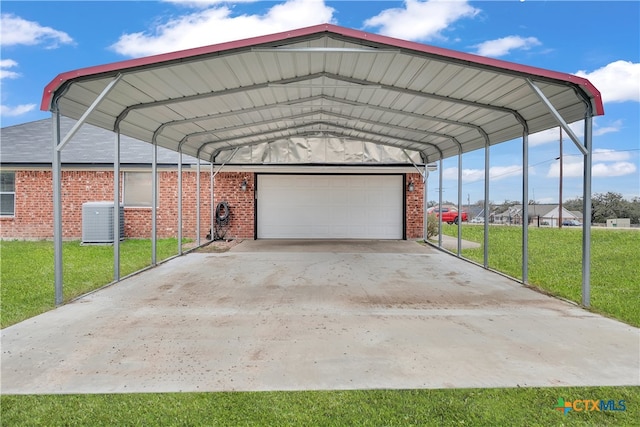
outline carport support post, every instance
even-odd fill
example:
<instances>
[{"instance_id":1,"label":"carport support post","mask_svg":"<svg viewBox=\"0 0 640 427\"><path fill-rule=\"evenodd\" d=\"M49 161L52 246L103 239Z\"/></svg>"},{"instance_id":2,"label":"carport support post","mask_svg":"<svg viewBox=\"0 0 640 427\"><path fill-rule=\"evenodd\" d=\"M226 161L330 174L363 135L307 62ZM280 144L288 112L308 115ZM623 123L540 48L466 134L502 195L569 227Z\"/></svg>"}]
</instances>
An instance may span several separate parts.
<instances>
[{"instance_id":1,"label":"carport support post","mask_svg":"<svg viewBox=\"0 0 640 427\"><path fill-rule=\"evenodd\" d=\"M158 190L157 167L157 155L158 147L156 142L153 145L152 177L152 264L154 267L157 263L157 200Z\"/></svg>"},{"instance_id":2,"label":"carport support post","mask_svg":"<svg viewBox=\"0 0 640 427\"><path fill-rule=\"evenodd\" d=\"M460 146L458 154L458 187L457 204L458 216L457 227L458 231L457 242L457 256L460 257L461 255L461 248L462 236L461 238L462 230L462 209L461 211L462 203L462 150Z\"/></svg>"},{"instance_id":3,"label":"carport support post","mask_svg":"<svg viewBox=\"0 0 640 427\"><path fill-rule=\"evenodd\" d=\"M55 304L59 305L63 303L63 277L62 248L62 212L61 189L61 154L58 148L60 144L60 118L57 106L54 102L52 112L53 155L52 164L53 198L53 224L54 246L54 272L55 294Z\"/></svg>"},{"instance_id":4,"label":"carport support post","mask_svg":"<svg viewBox=\"0 0 640 427\"><path fill-rule=\"evenodd\" d=\"M113 227L113 232L114 240L113 244L114 254L114 282L120 281L120 202L119 204L120 196L120 133L118 129L115 136L114 151L114 204Z\"/></svg>"},{"instance_id":5,"label":"carport support post","mask_svg":"<svg viewBox=\"0 0 640 427\"><path fill-rule=\"evenodd\" d=\"M488 254L489 240L488 236L489 230L489 190L490 168L490 146L487 140L485 144L485 162L484 185L484 235L483 237L484 245L483 262L484 268L488 268Z\"/></svg>"},{"instance_id":6,"label":"carport support post","mask_svg":"<svg viewBox=\"0 0 640 427\"><path fill-rule=\"evenodd\" d=\"M178 190L177 199L178 221L178 255L183 255L182 240L182 172L182 164L183 158L181 149L178 154L178 170L177 185Z\"/></svg>"},{"instance_id":7,"label":"carport support post","mask_svg":"<svg viewBox=\"0 0 640 427\"><path fill-rule=\"evenodd\" d=\"M428 169L428 162L425 162L424 168L423 183L424 187L423 200L423 239L426 243L428 240L428 219L427 215L428 203L428 192L427 188L428 184L428 178L429 174Z\"/></svg>"},{"instance_id":8,"label":"carport support post","mask_svg":"<svg viewBox=\"0 0 640 427\"><path fill-rule=\"evenodd\" d=\"M196 197L196 246L200 247L200 159L198 155L196 166Z\"/></svg>"},{"instance_id":9,"label":"carport support post","mask_svg":"<svg viewBox=\"0 0 640 427\"><path fill-rule=\"evenodd\" d=\"M214 241L214 212L215 208L214 203L214 169L213 162L210 162L210 196L211 200L210 207L210 241Z\"/></svg>"},{"instance_id":10,"label":"carport support post","mask_svg":"<svg viewBox=\"0 0 640 427\"><path fill-rule=\"evenodd\" d=\"M442 206L442 196L443 174L443 162L442 157L439 160L439 193L438 212L442 213L441 212ZM442 245L442 216L440 213L438 216L438 245L441 249Z\"/></svg>"},{"instance_id":11,"label":"carport support post","mask_svg":"<svg viewBox=\"0 0 640 427\"><path fill-rule=\"evenodd\" d=\"M585 307L590 307L590 254L592 207L591 203L592 159L592 117L590 113L585 119L585 125L584 134L586 153L584 157L583 192L583 239L582 244L583 248L582 273L582 305Z\"/></svg>"},{"instance_id":12,"label":"carport support post","mask_svg":"<svg viewBox=\"0 0 640 427\"><path fill-rule=\"evenodd\" d=\"M522 283L527 284L528 282L528 218L529 214L528 205L529 200L528 197L528 187L529 183L528 168L528 134L526 131L523 135L523 199L522 222Z\"/></svg>"}]
</instances>

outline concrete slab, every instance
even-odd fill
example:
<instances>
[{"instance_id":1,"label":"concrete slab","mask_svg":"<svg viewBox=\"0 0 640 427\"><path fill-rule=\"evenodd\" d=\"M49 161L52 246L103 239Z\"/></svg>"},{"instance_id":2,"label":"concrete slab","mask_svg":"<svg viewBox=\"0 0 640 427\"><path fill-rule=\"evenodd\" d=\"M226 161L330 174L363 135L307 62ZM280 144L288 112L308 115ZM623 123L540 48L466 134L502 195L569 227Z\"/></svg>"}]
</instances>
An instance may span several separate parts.
<instances>
[{"instance_id":1,"label":"concrete slab","mask_svg":"<svg viewBox=\"0 0 640 427\"><path fill-rule=\"evenodd\" d=\"M589 312L568 303L542 295L508 279L434 249L409 242L355 242L324 246L320 243L244 241L225 254L192 253L49 312L2 330L1 392L6 394L339 389L552 386L577 385L640 385L640 329Z\"/></svg>"}]
</instances>

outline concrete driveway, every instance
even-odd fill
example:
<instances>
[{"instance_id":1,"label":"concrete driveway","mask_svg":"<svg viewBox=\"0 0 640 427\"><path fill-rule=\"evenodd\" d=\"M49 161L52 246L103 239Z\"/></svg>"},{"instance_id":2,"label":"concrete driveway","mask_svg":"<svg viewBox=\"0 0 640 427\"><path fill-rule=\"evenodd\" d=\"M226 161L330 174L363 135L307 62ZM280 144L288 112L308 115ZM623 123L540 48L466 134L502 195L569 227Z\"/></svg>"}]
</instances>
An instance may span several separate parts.
<instances>
[{"instance_id":1,"label":"concrete driveway","mask_svg":"<svg viewBox=\"0 0 640 427\"><path fill-rule=\"evenodd\" d=\"M640 385L640 330L584 310L571 304L542 295L508 279L416 242L337 242L245 241L225 253L192 253L49 312L2 330L1 393L94 393L251 390L488 387L594 385Z\"/></svg>"}]
</instances>

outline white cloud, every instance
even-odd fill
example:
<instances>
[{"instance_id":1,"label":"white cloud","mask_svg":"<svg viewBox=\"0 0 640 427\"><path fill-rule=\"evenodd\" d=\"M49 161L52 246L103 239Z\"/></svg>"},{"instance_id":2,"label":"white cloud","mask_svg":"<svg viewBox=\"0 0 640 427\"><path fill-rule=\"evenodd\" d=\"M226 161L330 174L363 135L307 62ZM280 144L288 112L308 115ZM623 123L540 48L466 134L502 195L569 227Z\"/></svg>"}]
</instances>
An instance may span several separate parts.
<instances>
[{"instance_id":1,"label":"white cloud","mask_svg":"<svg viewBox=\"0 0 640 427\"><path fill-rule=\"evenodd\" d=\"M495 166L490 168L489 173L490 180L495 181L515 176L522 176L522 166L518 165L512 165L510 166ZM485 180L484 179L484 169L462 169L462 179L463 183L471 183ZM458 176L458 171L457 167L452 167L443 169L443 179L452 180L457 180ZM536 174L532 167L530 170L530 174Z\"/></svg>"},{"instance_id":2,"label":"white cloud","mask_svg":"<svg viewBox=\"0 0 640 427\"><path fill-rule=\"evenodd\" d=\"M630 159L631 155L628 151L617 151L609 149L594 149L592 153L592 157L593 161L621 161Z\"/></svg>"},{"instance_id":3,"label":"white cloud","mask_svg":"<svg viewBox=\"0 0 640 427\"><path fill-rule=\"evenodd\" d=\"M4 105L0 105L0 115L7 117L14 117L19 116L34 110L36 108L36 104L24 104L13 107L11 107Z\"/></svg>"},{"instance_id":4,"label":"white cloud","mask_svg":"<svg viewBox=\"0 0 640 427\"><path fill-rule=\"evenodd\" d=\"M530 147L553 143L559 143L560 133L559 127L556 127L529 135L529 143ZM623 126L622 121L618 120L612 122L607 126L599 127L597 118L594 118L593 125L593 136L601 136L606 134L619 132ZM569 127L578 138L583 142L584 132L584 121L582 120L569 124ZM563 131L563 142L572 143L570 137Z\"/></svg>"},{"instance_id":5,"label":"white cloud","mask_svg":"<svg viewBox=\"0 0 640 427\"><path fill-rule=\"evenodd\" d=\"M522 176L522 166L518 165L512 165L510 166L495 166L490 168L490 180L498 180L515 176ZM535 170L531 167L529 170L529 175L535 174Z\"/></svg>"},{"instance_id":6,"label":"white cloud","mask_svg":"<svg viewBox=\"0 0 640 427\"><path fill-rule=\"evenodd\" d=\"M20 76L20 74L16 72L8 70L6 69L9 68L15 67L18 65L16 61L9 59L2 59L0 62L0 80L8 78L16 78Z\"/></svg>"},{"instance_id":7,"label":"white cloud","mask_svg":"<svg viewBox=\"0 0 640 427\"><path fill-rule=\"evenodd\" d=\"M202 8L206 8L212 6L230 2L223 0L163 0L163 2L175 4L180 5L187 7ZM258 0L234 0L233 3L250 3L260 1Z\"/></svg>"},{"instance_id":8,"label":"white cloud","mask_svg":"<svg viewBox=\"0 0 640 427\"><path fill-rule=\"evenodd\" d=\"M574 74L587 79L602 93L603 102L620 102L631 101L640 102L640 63L633 63L629 61L618 60L590 73L582 70Z\"/></svg>"},{"instance_id":9,"label":"white cloud","mask_svg":"<svg viewBox=\"0 0 640 427\"><path fill-rule=\"evenodd\" d=\"M629 158L623 152L612 152L606 153L600 153L597 157L594 151L594 162L592 165L592 177L596 178L617 177L634 174L637 170L636 165L630 162L622 161L606 162L609 160ZM564 157L563 168L563 177L570 178L577 178L583 176L583 164L582 160L577 160L574 158ZM553 162L550 166L546 176L549 178L559 178L559 162ZM609 150L602 150L608 152Z\"/></svg>"},{"instance_id":10,"label":"white cloud","mask_svg":"<svg viewBox=\"0 0 640 427\"><path fill-rule=\"evenodd\" d=\"M472 18L481 11L471 6L465 1L449 1L429 0L425 1L413 0L405 0L404 7L388 9L373 17L366 20L363 26L368 27L379 28L379 33L389 36L403 39L424 41L442 37L442 32L450 27L452 23L464 18Z\"/></svg>"},{"instance_id":11,"label":"white cloud","mask_svg":"<svg viewBox=\"0 0 640 427\"><path fill-rule=\"evenodd\" d=\"M529 135L529 146L533 147L550 143L559 143L560 133L559 126L554 128L539 132ZM582 138L584 131L584 121L578 121L569 125L569 127L578 138ZM569 136L563 132L563 142L571 142Z\"/></svg>"},{"instance_id":12,"label":"white cloud","mask_svg":"<svg viewBox=\"0 0 640 427\"><path fill-rule=\"evenodd\" d=\"M506 55L513 50L527 50L535 46L541 45L541 42L537 38L533 37L508 36L500 39L487 41L474 46L477 48L477 54L479 55L491 57L498 57Z\"/></svg>"},{"instance_id":13,"label":"white cloud","mask_svg":"<svg viewBox=\"0 0 640 427\"><path fill-rule=\"evenodd\" d=\"M19 64L15 61L10 59L0 59L0 67L3 68L9 68L17 66Z\"/></svg>"},{"instance_id":14,"label":"white cloud","mask_svg":"<svg viewBox=\"0 0 640 427\"><path fill-rule=\"evenodd\" d=\"M610 164L600 163L594 164L592 168L592 177L615 177L633 174L637 170L635 164L628 162L616 162Z\"/></svg>"},{"instance_id":15,"label":"white cloud","mask_svg":"<svg viewBox=\"0 0 640 427\"><path fill-rule=\"evenodd\" d=\"M191 48L274 33L333 21L334 9L325 5L324 1L312 0L289 0L272 6L264 15L248 15L232 16L232 10L225 6L212 7L173 19L159 25L150 32L140 32L123 35L111 48L121 54L129 56L144 56Z\"/></svg>"},{"instance_id":16,"label":"white cloud","mask_svg":"<svg viewBox=\"0 0 640 427\"><path fill-rule=\"evenodd\" d=\"M26 20L11 14L2 14L0 18L0 44L3 46L26 45L34 45L45 44L47 48L55 48L62 44L72 44L73 40L67 33L48 27L42 26L36 22Z\"/></svg>"},{"instance_id":17,"label":"white cloud","mask_svg":"<svg viewBox=\"0 0 640 427\"><path fill-rule=\"evenodd\" d=\"M618 120L610 124L610 126L600 127L596 127L595 124L595 120L594 122L594 126L593 135L596 136L601 136L610 133L614 133L619 131L622 127L622 121Z\"/></svg>"},{"instance_id":18,"label":"white cloud","mask_svg":"<svg viewBox=\"0 0 640 427\"><path fill-rule=\"evenodd\" d=\"M536 199L536 203L539 204L553 204L558 203L558 199L554 197L544 197Z\"/></svg>"}]
</instances>

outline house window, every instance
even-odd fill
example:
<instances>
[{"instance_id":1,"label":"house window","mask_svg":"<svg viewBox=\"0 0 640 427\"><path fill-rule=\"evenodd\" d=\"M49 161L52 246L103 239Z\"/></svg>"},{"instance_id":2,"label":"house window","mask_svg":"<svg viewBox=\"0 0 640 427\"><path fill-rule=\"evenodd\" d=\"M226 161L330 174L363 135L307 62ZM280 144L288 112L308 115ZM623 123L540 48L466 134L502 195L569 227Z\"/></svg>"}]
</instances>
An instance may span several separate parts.
<instances>
[{"instance_id":1,"label":"house window","mask_svg":"<svg viewBox=\"0 0 640 427\"><path fill-rule=\"evenodd\" d=\"M149 172L124 172L124 187L123 196L124 206L129 207L152 207L152 174Z\"/></svg>"},{"instance_id":2,"label":"house window","mask_svg":"<svg viewBox=\"0 0 640 427\"><path fill-rule=\"evenodd\" d=\"M0 172L0 216L15 216L15 172Z\"/></svg>"}]
</instances>

